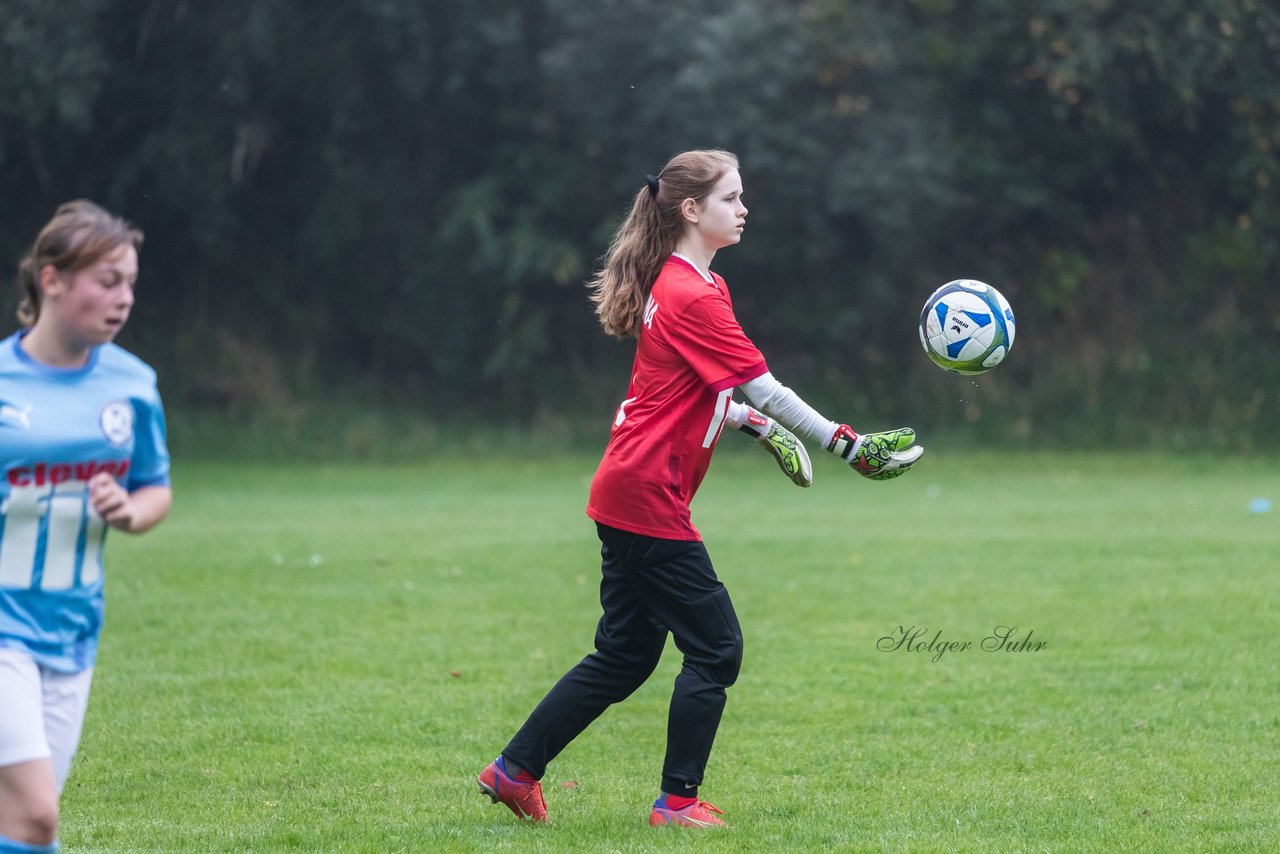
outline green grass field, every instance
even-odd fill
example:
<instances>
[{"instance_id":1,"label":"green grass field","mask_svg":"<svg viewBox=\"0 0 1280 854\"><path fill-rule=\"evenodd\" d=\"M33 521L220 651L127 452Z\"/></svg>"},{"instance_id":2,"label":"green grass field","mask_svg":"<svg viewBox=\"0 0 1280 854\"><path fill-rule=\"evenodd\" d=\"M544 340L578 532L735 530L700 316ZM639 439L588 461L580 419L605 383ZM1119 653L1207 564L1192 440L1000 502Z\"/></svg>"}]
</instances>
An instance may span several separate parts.
<instances>
[{"instance_id":1,"label":"green grass field","mask_svg":"<svg viewBox=\"0 0 1280 854\"><path fill-rule=\"evenodd\" d=\"M1280 612L1280 511L1250 513L1251 498L1280 499L1276 461L1140 456L931 454L910 476L884 484L865 482L823 455L812 490L793 488L763 455L749 450L721 452L693 509L738 610L746 640L745 667L730 697L702 795L726 810L730 831L649 830L644 822L659 779L667 699L679 660L673 646L649 684L600 719L552 765L544 784L554 825L528 828L478 794L473 780L559 675L588 651L597 614L598 543L582 509L595 457L386 466L177 465L173 516L146 538L113 535L108 547L108 622L80 754L62 802L65 851L654 851L671 850L1072 851L1280 850ZM881 650L903 627L973 647L944 652ZM1014 627L1040 649L982 651L998 626Z\"/></svg>"}]
</instances>

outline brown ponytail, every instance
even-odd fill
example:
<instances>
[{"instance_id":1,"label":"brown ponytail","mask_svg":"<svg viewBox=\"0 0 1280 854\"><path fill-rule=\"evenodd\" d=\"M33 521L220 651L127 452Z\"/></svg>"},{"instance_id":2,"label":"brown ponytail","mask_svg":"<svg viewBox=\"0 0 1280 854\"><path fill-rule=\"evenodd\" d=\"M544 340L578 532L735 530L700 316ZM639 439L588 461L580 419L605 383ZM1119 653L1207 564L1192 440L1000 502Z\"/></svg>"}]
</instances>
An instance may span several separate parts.
<instances>
[{"instance_id":1,"label":"brown ponytail","mask_svg":"<svg viewBox=\"0 0 1280 854\"><path fill-rule=\"evenodd\" d=\"M587 282L598 318L605 332L620 338L636 336L649 293L666 259L675 249L685 227L680 204L689 197L700 204L725 174L739 166L734 154L719 150L686 151L675 156L655 178L646 175L646 186L636 193L630 212L615 233L605 255L602 269Z\"/></svg>"},{"instance_id":2,"label":"brown ponytail","mask_svg":"<svg viewBox=\"0 0 1280 854\"><path fill-rule=\"evenodd\" d=\"M33 258L29 255L19 263L18 274L19 303L17 310L17 316L20 323L25 327L33 325L38 316L39 308L39 288L37 280L36 266Z\"/></svg>"}]
</instances>

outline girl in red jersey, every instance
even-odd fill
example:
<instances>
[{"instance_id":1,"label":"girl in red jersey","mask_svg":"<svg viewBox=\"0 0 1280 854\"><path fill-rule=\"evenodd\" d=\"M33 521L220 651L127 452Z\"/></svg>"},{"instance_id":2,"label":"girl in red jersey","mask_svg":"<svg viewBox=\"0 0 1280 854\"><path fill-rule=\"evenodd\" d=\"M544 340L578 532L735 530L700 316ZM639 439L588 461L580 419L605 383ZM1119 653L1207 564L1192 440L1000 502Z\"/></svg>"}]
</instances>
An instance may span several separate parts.
<instances>
[{"instance_id":1,"label":"girl in red jersey","mask_svg":"<svg viewBox=\"0 0 1280 854\"><path fill-rule=\"evenodd\" d=\"M729 688L737 678L742 654L742 635L730 597L716 574L688 509L725 424L760 437L798 484L808 485L808 459L785 427L829 450L869 479L888 479L906 472L924 453L910 428L865 435L823 417L770 374L764 357L738 326L725 280L709 270L716 251L740 242L747 214L736 157L726 151L710 150L679 153L637 193L630 214L615 233L602 269L590 283L597 314L606 333L639 339L628 394L616 412L610 440L591 487L587 513L596 523L602 546L601 615L592 652L561 678L478 781L482 791L524 819L547 820L540 782L548 763L609 706L626 698L652 675L670 632L684 657L669 706L667 746L659 797L651 809L650 825L723 826L720 811L697 796ZM764 413L732 400L735 388Z\"/></svg>"}]
</instances>

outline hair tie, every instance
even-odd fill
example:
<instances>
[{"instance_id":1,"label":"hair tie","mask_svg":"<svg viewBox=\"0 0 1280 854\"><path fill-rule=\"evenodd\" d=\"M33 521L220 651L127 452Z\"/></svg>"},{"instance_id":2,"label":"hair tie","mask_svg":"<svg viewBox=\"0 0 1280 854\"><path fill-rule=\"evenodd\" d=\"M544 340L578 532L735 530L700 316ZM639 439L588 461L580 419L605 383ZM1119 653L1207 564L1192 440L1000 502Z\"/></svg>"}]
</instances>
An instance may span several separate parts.
<instances>
[{"instance_id":1,"label":"hair tie","mask_svg":"<svg viewBox=\"0 0 1280 854\"><path fill-rule=\"evenodd\" d=\"M648 188L653 196L657 197L659 190L659 178L651 174L645 176L645 181Z\"/></svg>"}]
</instances>

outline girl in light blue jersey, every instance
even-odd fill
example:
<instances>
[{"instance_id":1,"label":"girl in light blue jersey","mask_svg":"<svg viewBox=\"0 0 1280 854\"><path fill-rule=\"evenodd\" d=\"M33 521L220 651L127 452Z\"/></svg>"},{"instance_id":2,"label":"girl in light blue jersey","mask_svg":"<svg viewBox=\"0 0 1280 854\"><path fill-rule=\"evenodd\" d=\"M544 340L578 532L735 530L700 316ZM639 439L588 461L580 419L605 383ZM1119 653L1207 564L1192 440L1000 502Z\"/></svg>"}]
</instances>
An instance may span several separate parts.
<instances>
[{"instance_id":1,"label":"girl in light blue jersey","mask_svg":"<svg viewBox=\"0 0 1280 854\"><path fill-rule=\"evenodd\" d=\"M0 699L0 854L57 850L58 799L79 740L103 616L102 548L108 526L131 533L146 532L166 517L171 501L164 418L153 369L111 341L127 321L133 305L141 232L91 202L82 200L61 205L19 267L21 329L0 343Z\"/></svg>"}]
</instances>

